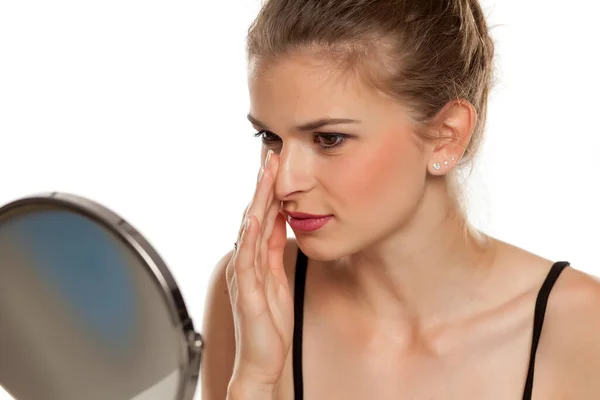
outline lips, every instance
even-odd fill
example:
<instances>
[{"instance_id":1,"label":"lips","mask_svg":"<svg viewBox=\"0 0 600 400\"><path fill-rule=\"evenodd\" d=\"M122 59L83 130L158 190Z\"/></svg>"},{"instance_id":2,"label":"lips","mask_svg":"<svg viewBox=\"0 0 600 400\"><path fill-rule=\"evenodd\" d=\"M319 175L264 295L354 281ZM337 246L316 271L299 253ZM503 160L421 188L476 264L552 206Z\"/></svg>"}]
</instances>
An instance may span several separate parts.
<instances>
[{"instance_id":1,"label":"lips","mask_svg":"<svg viewBox=\"0 0 600 400\"><path fill-rule=\"evenodd\" d=\"M319 229L324 226L327 222L333 218L333 215L319 215L297 212L286 212L287 216L287 221L291 227L295 231L299 231L310 232L315 231Z\"/></svg>"},{"instance_id":2,"label":"lips","mask_svg":"<svg viewBox=\"0 0 600 400\"><path fill-rule=\"evenodd\" d=\"M287 215L295 219L316 219L323 218L331 216L332 215L318 215L305 213L299 212L287 212L286 210Z\"/></svg>"}]
</instances>

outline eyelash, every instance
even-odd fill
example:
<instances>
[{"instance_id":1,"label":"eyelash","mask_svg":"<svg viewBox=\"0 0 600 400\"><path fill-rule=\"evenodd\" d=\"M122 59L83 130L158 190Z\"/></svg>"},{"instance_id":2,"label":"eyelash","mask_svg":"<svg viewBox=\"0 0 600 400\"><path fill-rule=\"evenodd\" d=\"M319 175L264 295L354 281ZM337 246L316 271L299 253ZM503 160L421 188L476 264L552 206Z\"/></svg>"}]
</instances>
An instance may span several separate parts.
<instances>
[{"instance_id":1,"label":"eyelash","mask_svg":"<svg viewBox=\"0 0 600 400\"><path fill-rule=\"evenodd\" d=\"M321 149L325 150L329 150L337 148L345 143L350 136L349 135L334 133L318 133L314 135L314 138L320 137L329 139L334 138L338 140L335 145L325 146L320 145ZM256 137L262 136L262 142L266 145L271 144L279 139L273 139L269 140L264 137L263 134L268 134L276 136L278 135L266 130L260 130L253 135Z\"/></svg>"}]
</instances>

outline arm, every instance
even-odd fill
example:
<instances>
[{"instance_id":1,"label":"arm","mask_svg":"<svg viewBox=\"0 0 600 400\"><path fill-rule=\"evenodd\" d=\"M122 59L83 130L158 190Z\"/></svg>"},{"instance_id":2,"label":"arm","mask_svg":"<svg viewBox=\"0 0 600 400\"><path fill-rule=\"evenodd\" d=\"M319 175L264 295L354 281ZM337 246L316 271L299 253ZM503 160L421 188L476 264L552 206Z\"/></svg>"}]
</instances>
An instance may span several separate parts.
<instances>
[{"instance_id":1,"label":"arm","mask_svg":"<svg viewBox=\"0 0 600 400\"><path fill-rule=\"evenodd\" d=\"M208 285L204 311L202 334L205 344L202 356L201 381L203 400L221 400L226 399L235 359L235 344L234 325L225 273L227 265L232 256L232 250L219 260L213 271Z\"/></svg>"}]
</instances>

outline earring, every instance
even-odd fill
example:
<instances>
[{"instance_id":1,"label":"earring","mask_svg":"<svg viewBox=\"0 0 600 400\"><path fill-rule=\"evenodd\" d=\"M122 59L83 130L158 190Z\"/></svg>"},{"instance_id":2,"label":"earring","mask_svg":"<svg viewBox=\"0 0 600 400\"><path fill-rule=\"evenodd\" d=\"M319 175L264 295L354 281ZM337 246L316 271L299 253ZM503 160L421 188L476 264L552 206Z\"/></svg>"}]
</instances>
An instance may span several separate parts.
<instances>
[{"instance_id":1,"label":"earring","mask_svg":"<svg viewBox=\"0 0 600 400\"><path fill-rule=\"evenodd\" d=\"M439 163L435 163L434 162L433 167L435 170L439 170L440 169L440 165Z\"/></svg>"},{"instance_id":2,"label":"earring","mask_svg":"<svg viewBox=\"0 0 600 400\"><path fill-rule=\"evenodd\" d=\"M455 159L454 155L453 157L452 155L451 160L454 161Z\"/></svg>"},{"instance_id":3,"label":"earring","mask_svg":"<svg viewBox=\"0 0 600 400\"><path fill-rule=\"evenodd\" d=\"M449 163L446 159L443 163L445 163L443 164L447 166Z\"/></svg>"}]
</instances>

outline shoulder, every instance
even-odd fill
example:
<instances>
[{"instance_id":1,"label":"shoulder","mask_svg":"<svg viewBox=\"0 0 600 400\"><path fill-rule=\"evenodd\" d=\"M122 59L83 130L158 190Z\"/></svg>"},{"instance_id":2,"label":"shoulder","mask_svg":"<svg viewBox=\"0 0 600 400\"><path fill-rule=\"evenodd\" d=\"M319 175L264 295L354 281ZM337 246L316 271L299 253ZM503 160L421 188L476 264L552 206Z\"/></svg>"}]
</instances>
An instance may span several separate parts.
<instances>
[{"instance_id":1,"label":"shoulder","mask_svg":"<svg viewBox=\"0 0 600 400\"><path fill-rule=\"evenodd\" d=\"M204 347L202 355L201 382L203 398L226 398L235 358L235 338L232 309L230 303L226 275L226 269L233 254L233 249L223 256L216 264L210 276L205 297L204 309L201 333L204 343Z\"/></svg>"},{"instance_id":2,"label":"shoulder","mask_svg":"<svg viewBox=\"0 0 600 400\"><path fill-rule=\"evenodd\" d=\"M203 367L201 373L202 389L204 398L225 398L235 359L235 338L233 317L226 277L226 270L233 254L233 249L222 256L215 265L209 279L205 299L203 319L201 332L205 345L202 357ZM298 247L295 239L288 238L284 254L284 266L293 292L295 269L295 263Z\"/></svg>"},{"instance_id":3,"label":"shoulder","mask_svg":"<svg viewBox=\"0 0 600 400\"><path fill-rule=\"evenodd\" d=\"M595 399L600 398L600 382L597 378L600 374L600 279L571 267L564 270L551 293L542 332L542 340L546 342L543 349L552 365L552 369L560 383L565 385L564 389L569 398L588 399Z\"/></svg>"}]
</instances>

